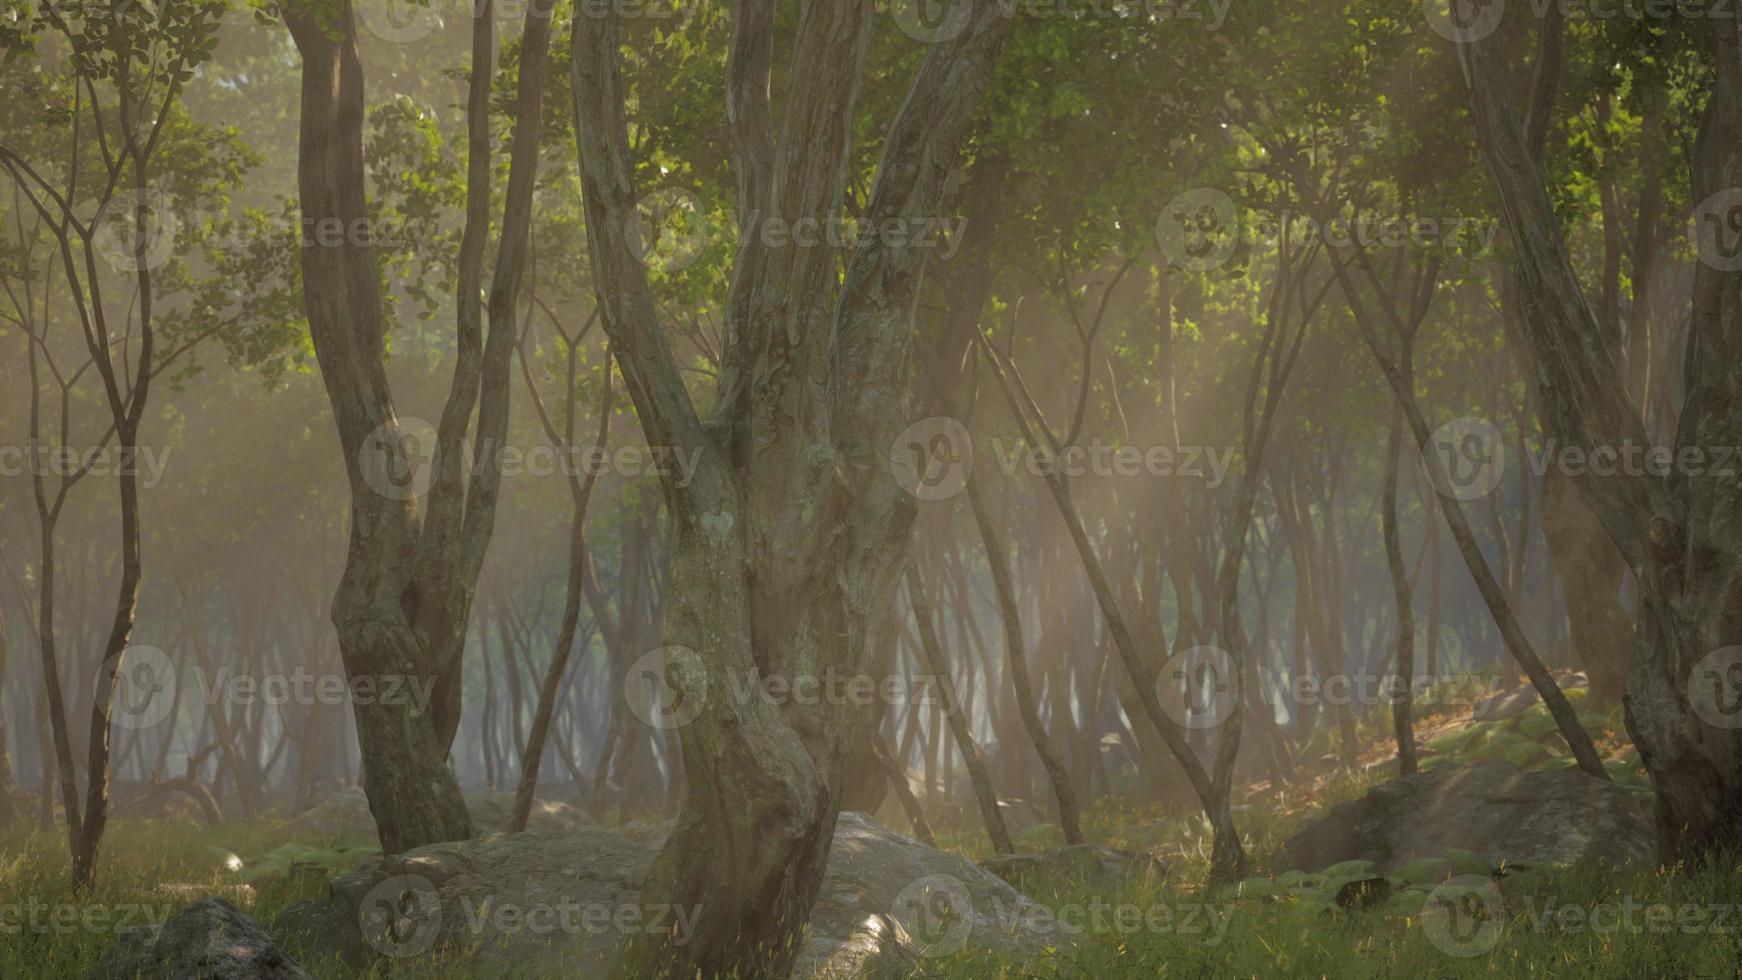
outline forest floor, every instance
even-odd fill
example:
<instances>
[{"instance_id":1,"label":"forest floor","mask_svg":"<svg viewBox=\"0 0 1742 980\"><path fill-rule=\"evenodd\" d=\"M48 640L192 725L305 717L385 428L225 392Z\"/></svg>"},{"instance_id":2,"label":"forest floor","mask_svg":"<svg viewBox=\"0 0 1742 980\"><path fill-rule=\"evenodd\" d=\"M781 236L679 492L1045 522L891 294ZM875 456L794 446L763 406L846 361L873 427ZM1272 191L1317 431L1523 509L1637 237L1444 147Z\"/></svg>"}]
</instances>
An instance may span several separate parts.
<instances>
[{"instance_id":1,"label":"forest floor","mask_svg":"<svg viewBox=\"0 0 1742 980\"><path fill-rule=\"evenodd\" d=\"M1084 829L1090 840L1165 856L1173 870L1167 881L1117 894L1091 893L1064 884L1033 897L1051 910L1073 935L1028 964L993 963L969 951L927 961L915 976L936 977L1611 977L1742 977L1742 868L1735 859L1691 875L1644 868L1619 874L1596 868L1568 868L1542 877L1523 897L1509 894L1504 915L1489 935L1445 937L1414 903L1389 901L1367 909L1342 909L1319 893L1323 875L1252 879L1235 888L1207 890L1209 837L1201 815L1170 816L1151 804L1105 799L1087 809ZM151 821L119 821L109 831L96 890L75 901L68 891L64 839L39 832L0 841L0 978L83 977L95 967L120 928L163 919L206 894L226 894L267 927L286 905L323 894L320 878L292 881L282 873L288 861L325 863L336 873L370 850L289 835L279 819L200 825ZM1297 788L1275 792L1261 782L1249 786L1238 814L1253 869L1268 868L1282 841L1327 807L1359 796L1395 771L1383 718L1361 725L1360 770L1304 768ZM1500 757L1532 768L1565 765L1558 736L1529 721L1471 724L1468 706L1452 704L1419 719L1425 766ZM1641 792L1644 783L1616 710L1581 712L1619 781ZM987 854L983 830L966 824L938 827L939 846L976 859ZM1019 849L1038 850L1063 844L1056 825L1041 824L1021 835ZM394 966L378 977L469 978L463 962L445 971ZM354 977L345 971L315 969L324 980Z\"/></svg>"}]
</instances>

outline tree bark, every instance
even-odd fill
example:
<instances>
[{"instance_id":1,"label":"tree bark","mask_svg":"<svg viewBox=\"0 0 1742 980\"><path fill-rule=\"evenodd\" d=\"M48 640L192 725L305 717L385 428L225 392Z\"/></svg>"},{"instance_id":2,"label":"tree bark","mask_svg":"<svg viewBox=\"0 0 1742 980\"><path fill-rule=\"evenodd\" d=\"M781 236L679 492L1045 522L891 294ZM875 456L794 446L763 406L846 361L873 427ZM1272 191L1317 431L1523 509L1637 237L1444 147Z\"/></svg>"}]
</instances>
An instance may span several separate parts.
<instances>
[{"instance_id":1,"label":"tree bark","mask_svg":"<svg viewBox=\"0 0 1742 980\"><path fill-rule=\"evenodd\" d=\"M434 607L450 600L448 583L420 579L417 559L421 546L417 497L380 490L380 464L399 477L416 471L415 444L400 428L385 373L384 326L376 263L370 251L348 237L334 246L302 249L304 298L317 357L345 455L351 498L351 531L347 558L331 611L346 672L353 682L376 683L393 676L414 683L433 683L455 665L442 661L417 624ZM365 227L369 219L363 165L364 86L350 1L340 0L331 23L319 22L312 13L286 13L286 20L302 60L299 191L304 227ZM365 788L384 852L393 855L425 844L469 838L475 832L457 781L446 763L446 746L434 713L382 698L354 706ZM459 459L451 452L433 463L437 470L450 469L458 480Z\"/></svg>"},{"instance_id":2,"label":"tree bark","mask_svg":"<svg viewBox=\"0 0 1742 980\"><path fill-rule=\"evenodd\" d=\"M1399 458L1402 452L1402 418L1400 409L1394 402L1388 428L1384 476L1382 513L1384 545L1394 593L1397 619L1391 705L1400 776L1417 772L1417 755L1412 723L1415 639L1412 589L1403 556L1398 511Z\"/></svg>"},{"instance_id":3,"label":"tree bark","mask_svg":"<svg viewBox=\"0 0 1742 980\"><path fill-rule=\"evenodd\" d=\"M1654 784L1661 859L1699 864L1732 848L1742 835L1742 728L1711 714L1735 694L1722 688L1735 671L1726 654L1740 639L1735 611L1742 603L1742 543L1732 531L1742 500L1734 477L1677 471L1666 474L1581 474L1575 484L1631 569L1638 588L1635 646L1624 702L1628 729ZM1539 380L1545 430L1562 444L1584 450L1648 445L1646 430L1570 260L1545 184L1540 139L1528 139L1510 97L1500 91L1507 29L1482 41L1457 46L1479 149L1503 204L1506 224L1516 249L1524 325ZM1720 255L1704 253L1696 266L1677 448L1733 446L1742 426L1742 276L1716 259L1735 242L1719 241ZM1732 19L1708 22L1713 77L1691 156L1690 201L1705 202L1734 185L1742 168L1742 44ZM1542 24L1541 47L1552 52L1565 26L1557 15ZM1530 107L1531 119L1544 118L1551 102L1539 99ZM1558 57L1540 63L1539 73L1558 72ZM1718 222L1729 215L1695 215L1701 221ZM1699 233L1727 233L1721 224Z\"/></svg>"},{"instance_id":4,"label":"tree bark","mask_svg":"<svg viewBox=\"0 0 1742 980\"><path fill-rule=\"evenodd\" d=\"M1560 467L1550 466L1544 476L1542 498L1543 528L1551 556L1560 577L1574 655L1590 680L1590 696L1599 704L1619 703L1625 689L1632 654L1633 626L1621 602L1621 590L1626 564L1601 524L1579 496L1577 488Z\"/></svg>"},{"instance_id":5,"label":"tree bark","mask_svg":"<svg viewBox=\"0 0 1742 980\"><path fill-rule=\"evenodd\" d=\"M805 4L793 36L793 78L778 136L768 98L775 22L772 0L743 0L735 9L726 101L743 234L725 306L726 331L712 419L700 419L657 321L657 303L633 247L637 195L628 138L617 12L575 11L571 82L593 284L630 395L649 442L699 457L689 483L663 482L673 532L666 681L698 713L678 728L688 787L673 834L654 862L642 899L697 909L688 943L672 932L634 935L616 969L619 976L782 975L790 972L827 863L850 746L867 733L867 711L846 712L820 698L778 703L759 686L738 697L743 678L855 677L869 668L904 565L915 506L890 467L889 454L912 394L912 309L924 268L924 251L867 239L841 266L836 253L754 234L758 220L825 221L842 212L856 101L870 35L870 0ZM864 215L872 223L937 212L964 134L1009 28L1009 20L990 7L971 12L962 34L931 47L887 138Z\"/></svg>"}]
</instances>

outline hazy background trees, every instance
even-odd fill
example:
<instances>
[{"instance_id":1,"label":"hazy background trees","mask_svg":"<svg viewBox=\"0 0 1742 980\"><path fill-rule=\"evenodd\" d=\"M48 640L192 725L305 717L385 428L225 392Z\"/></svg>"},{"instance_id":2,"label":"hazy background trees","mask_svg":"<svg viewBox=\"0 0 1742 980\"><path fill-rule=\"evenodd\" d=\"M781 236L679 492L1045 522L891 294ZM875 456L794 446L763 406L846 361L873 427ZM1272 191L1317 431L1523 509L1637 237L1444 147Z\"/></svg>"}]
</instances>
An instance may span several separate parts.
<instances>
[{"instance_id":1,"label":"hazy background trees","mask_svg":"<svg viewBox=\"0 0 1742 980\"><path fill-rule=\"evenodd\" d=\"M1204 814L1228 874L1241 862L1235 793L1285 793L1304 767L1413 766L1408 708L1379 693L1386 674L1554 685L1554 671L1586 670L1595 698L1627 702L1677 853L1694 855L1735 827L1735 738L1704 733L1681 696L1698 661L1732 640L1731 481L1587 480L1540 462L1568 444L1732 444L1734 273L1701 261L1700 208L1734 181L1733 36L1701 26L1513 18L1479 43L1455 46L1416 10L1234 5L1223 22L980 18L938 45L877 4L671 3L668 17L573 18L572 7L432 7L396 20L375 0L251 11L218 5L134 5L115 31L98 5L8 6L0 111L0 446L17 450L0 479L0 823L60 821L88 876L106 806L106 769L129 793L182 793L232 814L297 809L407 759L416 775L372 794L389 848L467 833L463 792L567 793L608 821L680 817L660 887L694 888L696 866L768 914L757 942L790 928L838 807L974 823L1005 850L1012 806L1033 807L1078 838L1082 812L1112 797ZM649 725L671 704L672 646L698 649L715 685L733 665L779 674L833 663L892 677L949 674L948 692L851 711L774 711L746 730ZM377 716L342 701L211 697L224 678L398 673L434 680L415 746L370 733ZM974 452L955 494L899 491L897 432L928 418L959 423ZM934 221L932 248L768 243L766 220L845 215ZM175 679L164 716L112 715L105 678L127 646L156 648ZM1441 424L1475 416L1496 486L1465 497L1422 460ZM1047 477L1025 453L1067 447L1167 452L1176 472ZM1241 677L1222 726L1193 727L1178 665ZM429 438L393 461L414 492L383 495L363 471L380 428ZM136 476L52 465L51 453L133 446ZM332 596L347 581L381 629L334 630ZM1399 760L1358 758L1356 731L1377 722L1399 742ZM342 107L300 86L335 65L346 75ZM1352 698L1289 696L1305 679L1354 681ZM1377 231L1365 242L1314 236L1340 217ZM497 484L477 432L515 454ZM113 58L143 37L163 41L136 70ZM817 591L819 566L859 583L852 596ZM582 458L598 446L592 472L532 462ZM360 652L390 633L394 658ZM697 963L732 959L723 937Z\"/></svg>"}]
</instances>

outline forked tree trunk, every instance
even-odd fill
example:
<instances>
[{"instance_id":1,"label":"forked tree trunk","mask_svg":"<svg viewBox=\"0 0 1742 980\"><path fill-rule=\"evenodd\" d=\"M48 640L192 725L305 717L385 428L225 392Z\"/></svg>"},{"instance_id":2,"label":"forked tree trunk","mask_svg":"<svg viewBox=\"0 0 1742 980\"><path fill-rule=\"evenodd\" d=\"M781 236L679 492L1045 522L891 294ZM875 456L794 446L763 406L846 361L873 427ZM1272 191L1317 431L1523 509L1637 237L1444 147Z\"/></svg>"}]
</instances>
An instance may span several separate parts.
<instances>
[{"instance_id":1,"label":"forked tree trunk","mask_svg":"<svg viewBox=\"0 0 1742 980\"><path fill-rule=\"evenodd\" d=\"M318 361L344 451L351 495L351 528L347 561L330 610L347 674L354 682L382 683L389 677L420 684L434 681L447 665L436 662L428 641L415 626L421 607L446 604L446 584L418 581L419 517L416 497L378 479L384 473L398 481L417 471L421 449L403 433L393 407L385 372L382 309L376 265L369 251L348 237L334 246L302 250L304 297ZM304 227L366 227L369 220L363 162L364 83L350 2L340 0L329 21L309 13L285 15L302 60L299 191ZM426 844L471 837L473 827L434 717L404 700L381 698L353 706L366 791L384 852L391 854ZM459 460L450 456L435 463L459 471Z\"/></svg>"},{"instance_id":2,"label":"forked tree trunk","mask_svg":"<svg viewBox=\"0 0 1742 980\"><path fill-rule=\"evenodd\" d=\"M1331 252L1335 272L1364 340L1391 389L1429 471L1447 527L1504 642L1506 650L1537 691L1580 769L1601 780L1610 778L1595 747L1573 707L1523 631L1514 608L1480 548L1461 502L1452 495L1452 482L1432 440L1433 436L1413 391L1413 375L1407 371L1408 361L1399 362L1386 353L1367 307L1361 301L1349 276L1349 263L1338 251ZM1382 306L1392 318L1398 316L1395 310ZM1356 252L1356 260L1365 262L1365 256Z\"/></svg>"},{"instance_id":3,"label":"forked tree trunk","mask_svg":"<svg viewBox=\"0 0 1742 980\"><path fill-rule=\"evenodd\" d=\"M629 148L619 37L621 12L575 11L571 84L593 281L603 320L648 441L699 457L689 484L663 483L673 531L666 678L674 693L687 790L673 833L653 864L642 901L695 909L686 943L674 932L635 934L616 969L619 976L784 976L791 971L832 844L849 747L868 734L868 713L813 699L777 700L744 679L857 676L874 665L876 644L905 564L914 509L889 458L912 394L913 307L924 270L924 250L869 239L848 258L843 278L837 253L755 234L759 221L827 221L842 213L856 101L870 38L871 0L805 4L797 25L784 121L777 138L770 101L775 3L743 0L735 8L726 103L743 236L725 305L726 327L712 420L700 418L658 322L658 307L637 254L635 162ZM963 137L1010 25L995 7L969 11L960 35L931 47L889 134L863 215L873 223L938 212Z\"/></svg>"},{"instance_id":4,"label":"forked tree trunk","mask_svg":"<svg viewBox=\"0 0 1742 980\"><path fill-rule=\"evenodd\" d=\"M1063 475L1054 467L1043 474L1100 608L1134 695L1148 724L1156 730L1184 772L1213 829L1212 873L1219 879L1243 878L1246 858L1226 800L1219 803L1209 773L1190 745L1188 729L1167 715L1160 702L1153 672L1145 665L1111 587L1104 565L1090 540ZM1041 414L1014 369L993 346L982 338L981 347L992 363L996 379L1024 439L1032 446L1043 445L1035 430L1037 425L1044 425ZM1055 454L1059 450L1049 431L1046 436Z\"/></svg>"},{"instance_id":5,"label":"forked tree trunk","mask_svg":"<svg viewBox=\"0 0 1742 980\"><path fill-rule=\"evenodd\" d=\"M492 0L485 0L473 17L465 217L457 264L455 368L429 456L429 487L416 486L425 450L401 426L386 377L383 310L376 264L366 242L349 235L335 246L302 249L304 299L316 353L345 456L352 504L349 552L331 610L346 670L352 679L429 685L431 700L377 698L355 707L366 789L385 853L472 836L473 825L447 757L460 722L463 641L482 564L493 530L507 433L511 360L518 332L519 289L529 246L532 192L536 176L536 132L552 6L531 3L525 16L520 112L493 273L485 287L483 268L490 228L490 96L495 54ZM332 9L284 14L303 63L298 182L305 227L368 227L362 140L364 89L350 0L339 0ZM466 436L475 414L476 426L466 476Z\"/></svg>"}]
</instances>

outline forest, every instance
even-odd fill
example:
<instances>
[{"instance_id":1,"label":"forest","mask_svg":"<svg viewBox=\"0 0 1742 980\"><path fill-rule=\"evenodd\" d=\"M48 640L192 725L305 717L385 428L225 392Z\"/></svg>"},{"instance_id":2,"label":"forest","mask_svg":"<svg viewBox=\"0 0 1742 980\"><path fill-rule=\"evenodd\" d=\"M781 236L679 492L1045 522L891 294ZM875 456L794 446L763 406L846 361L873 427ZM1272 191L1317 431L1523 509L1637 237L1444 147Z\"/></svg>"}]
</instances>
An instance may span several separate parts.
<instances>
[{"instance_id":1,"label":"forest","mask_svg":"<svg viewBox=\"0 0 1742 980\"><path fill-rule=\"evenodd\" d=\"M0 0L0 978L287 980L394 978L1736 977L1742 969L1742 29L1728 0Z\"/></svg>"}]
</instances>

